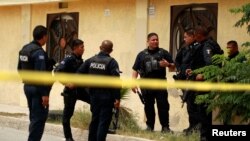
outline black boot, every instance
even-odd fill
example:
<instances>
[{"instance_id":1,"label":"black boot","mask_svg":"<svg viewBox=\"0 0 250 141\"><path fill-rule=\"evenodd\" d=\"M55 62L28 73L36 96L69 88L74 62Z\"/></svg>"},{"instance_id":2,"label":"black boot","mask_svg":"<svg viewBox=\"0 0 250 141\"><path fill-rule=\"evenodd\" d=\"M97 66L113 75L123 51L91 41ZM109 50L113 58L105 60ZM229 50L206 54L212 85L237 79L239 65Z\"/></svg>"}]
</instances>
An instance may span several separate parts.
<instances>
[{"instance_id":1,"label":"black boot","mask_svg":"<svg viewBox=\"0 0 250 141\"><path fill-rule=\"evenodd\" d=\"M183 130L183 131L185 135L189 135L193 133L198 132L200 128L200 124L196 124L198 125L190 126L187 128Z\"/></svg>"},{"instance_id":2,"label":"black boot","mask_svg":"<svg viewBox=\"0 0 250 141\"><path fill-rule=\"evenodd\" d=\"M147 131L153 132L155 130L153 128L147 125L146 129L144 130Z\"/></svg>"},{"instance_id":3,"label":"black boot","mask_svg":"<svg viewBox=\"0 0 250 141\"><path fill-rule=\"evenodd\" d=\"M161 132L164 133L175 133L168 127L162 127L162 128Z\"/></svg>"},{"instance_id":4,"label":"black boot","mask_svg":"<svg viewBox=\"0 0 250 141\"><path fill-rule=\"evenodd\" d=\"M74 139L72 138L66 138L66 140L64 141L74 141Z\"/></svg>"}]
</instances>

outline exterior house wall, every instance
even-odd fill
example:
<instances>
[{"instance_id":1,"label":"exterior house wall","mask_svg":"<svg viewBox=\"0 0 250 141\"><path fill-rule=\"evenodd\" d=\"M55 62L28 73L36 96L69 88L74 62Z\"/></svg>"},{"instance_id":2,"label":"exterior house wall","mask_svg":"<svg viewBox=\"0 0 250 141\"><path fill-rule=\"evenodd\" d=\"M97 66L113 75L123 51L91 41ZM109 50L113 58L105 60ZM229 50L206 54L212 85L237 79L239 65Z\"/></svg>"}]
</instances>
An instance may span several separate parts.
<instances>
[{"instance_id":1,"label":"exterior house wall","mask_svg":"<svg viewBox=\"0 0 250 141\"><path fill-rule=\"evenodd\" d=\"M0 39L1 44L0 47L1 50L0 55L1 59L0 60L1 65L0 66L0 70L6 71L10 70L12 71L16 71L16 68L18 51L17 51L20 45L21 41L21 14L20 16L21 11L21 7L19 6L8 6L4 7L0 7L0 32L1 30ZM0 85L0 99L1 103L15 104L19 104L20 99L19 95L22 91L22 89L20 85L19 86L20 82L2 82L1 80Z\"/></svg>"},{"instance_id":2,"label":"exterior house wall","mask_svg":"<svg viewBox=\"0 0 250 141\"><path fill-rule=\"evenodd\" d=\"M226 51L226 43L230 40L236 40L240 46L243 42L249 41L249 34L247 34L247 28L246 26L240 27L242 28L236 27L234 27L234 24L240 19L242 15L240 14L234 14L229 12L229 9L234 8L238 8L245 4L249 3L249 1L242 0L238 1L231 1L223 0L218 3L218 37L217 35L218 42ZM243 48L239 48L240 50Z\"/></svg>"},{"instance_id":3,"label":"exterior house wall","mask_svg":"<svg viewBox=\"0 0 250 141\"><path fill-rule=\"evenodd\" d=\"M58 3L51 3L24 5L0 6L0 29L2 32L0 36L1 43L0 47L2 51L0 53L1 58L0 63L1 63L0 70L7 70L16 72L18 50L32 39L32 31L33 27L39 24L46 25L47 14L67 12L79 12L79 38L85 41L85 52L82 59L86 59L99 52L100 43L105 39L109 39L113 41L114 45L114 50L111 55L117 59L120 65L120 69L123 71L122 78L131 77L133 63L136 56L139 51L146 47L146 37L148 32L155 32L159 34L160 42L160 46L169 51L170 35L170 16L171 6L198 3L218 3L218 24L217 41L225 51L226 42L232 39L237 40L240 44L248 40L249 36L246 32L246 28L238 28L232 27L240 15L233 15L227 10L230 8L239 7L247 2L244 0L233 1L223 0L170 0L163 0L159 1L153 0L119 0L119 2L116 0L81 0L79 1L73 1L68 3L68 8L58 9ZM179 91L175 89L169 89L170 115L170 125L173 130L181 130L188 126L187 119L186 107L181 108L181 101L178 95ZM0 98L0 103L11 104L26 106L26 100L23 91L21 82L0 82ZM143 107L137 95L129 92L128 100L124 100L121 104L133 110L138 116L142 125L144 125L145 117L143 111ZM51 109L63 109L63 101L60 93L63 87L60 83L55 83L51 91L50 106ZM155 15L147 16L147 10L149 4L155 6ZM110 9L110 16L104 16L104 9ZM77 109L87 105L77 101ZM173 73L168 72L168 81L173 81L172 77ZM158 120L156 128L160 129Z\"/></svg>"}]
</instances>

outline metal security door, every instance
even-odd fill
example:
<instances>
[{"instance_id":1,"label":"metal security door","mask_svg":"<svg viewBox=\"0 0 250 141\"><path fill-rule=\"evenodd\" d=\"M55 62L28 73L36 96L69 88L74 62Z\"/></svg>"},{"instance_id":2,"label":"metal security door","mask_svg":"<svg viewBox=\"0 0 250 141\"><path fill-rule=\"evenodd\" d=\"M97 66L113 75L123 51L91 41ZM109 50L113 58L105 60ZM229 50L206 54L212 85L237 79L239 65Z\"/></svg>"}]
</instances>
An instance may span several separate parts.
<instances>
[{"instance_id":1,"label":"metal security door","mask_svg":"<svg viewBox=\"0 0 250 141\"><path fill-rule=\"evenodd\" d=\"M191 5L172 6L171 9L171 17L170 38L170 51L174 59L176 56L177 52L184 44L183 36L184 32L184 29L187 28L193 27L193 28L198 25L202 25L206 27L210 32L210 36L216 40L217 38L217 17L218 5L216 4L189 4Z\"/></svg>"},{"instance_id":2,"label":"metal security door","mask_svg":"<svg viewBox=\"0 0 250 141\"><path fill-rule=\"evenodd\" d=\"M49 30L49 37L46 48L49 56L50 57L54 56L53 55L53 51L55 47L57 45L60 38L63 37L66 39L66 40L68 44L70 40L71 41L75 34L78 35L78 31L79 13L77 12L73 12L75 13L64 13L48 14L47 17L47 26Z\"/></svg>"}]
</instances>

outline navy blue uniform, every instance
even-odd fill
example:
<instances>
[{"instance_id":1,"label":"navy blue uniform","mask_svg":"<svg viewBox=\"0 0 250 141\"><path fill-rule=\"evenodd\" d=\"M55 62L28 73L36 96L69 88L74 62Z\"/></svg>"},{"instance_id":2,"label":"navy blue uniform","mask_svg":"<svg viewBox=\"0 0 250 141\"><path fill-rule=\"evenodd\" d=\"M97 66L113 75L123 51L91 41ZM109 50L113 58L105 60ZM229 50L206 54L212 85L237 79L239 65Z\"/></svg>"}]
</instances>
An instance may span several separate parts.
<instances>
[{"instance_id":1,"label":"navy blue uniform","mask_svg":"<svg viewBox=\"0 0 250 141\"><path fill-rule=\"evenodd\" d=\"M191 55L192 59L190 67L193 70L201 68L212 64L212 56L216 54L223 54L223 50L221 50L220 46L214 41L210 39L207 39L203 41L198 45L193 48L192 51ZM211 130L212 120L212 115L211 111L210 113L206 113L207 105L203 104L196 105L194 101L195 101L196 95L199 95L207 92L203 92L195 91L189 96L193 97L189 99L193 100L188 102L193 103L193 106L197 105L197 110L193 111L196 113L193 113L195 119L197 119L201 124L200 132L201 136L202 139L207 138L212 135L209 135L209 130ZM195 78L195 76L192 77Z\"/></svg>"},{"instance_id":2,"label":"navy blue uniform","mask_svg":"<svg viewBox=\"0 0 250 141\"><path fill-rule=\"evenodd\" d=\"M89 136L88 140L91 141L105 141L109 127L112 117L112 108L113 110L115 100L120 100L120 89L118 88L92 87L89 88L90 94L90 100L92 116L92 120L89 127ZM119 77L120 75L119 67L117 61L113 58L110 57L109 54L103 53L105 52L100 52L99 54L85 61L81 66L78 71L78 73L89 74L101 75L105 75ZM103 81L101 80L95 80L98 81Z\"/></svg>"},{"instance_id":3,"label":"navy blue uniform","mask_svg":"<svg viewBox=\"0 0 250 141\"><path fill-rule=\"evenodd\" d=\"M163 59L167 60L169 63L173 63L172 57L169 53L169 52L161 48L158 48L154 50L150 50L146 49L140 52L137 56L135 62L133 66L133 70L139 72L140 76L143 78L166 79L166 68L164 67L159 67L159 65L158 61L162 60ZM144 109L146 116L147 120L146 123L148 127L152 130L154 130L155 118L155 110L154 105L156 99L160 123L161 124L163 129L165 128L169 129L169 109L168 94L167 90L157 90L145 89L141 89L141 91L145 101L145 105Z\"/></svg>"},{"instance_id":4,"label":"navy blue uniform","mask_svg":"<svg viewBox=\"0 0 250 141\"><path fill-rule=\"evenodd\" d=\"M89 96L84 89L85 88L75 88L71 89L65 86L63 93L62 91L62 95L64 98L64 103L63 118L62 120L65 138L72 138L72 136L70 124L70 120L73 115L75 107L75 105L77 100L81 100L86 102L89 103ZM83 62L83 60L80 55L79 57L73 53L70 55L65 57L55 69L55 72L75 73L76 73L77 70Z\"/></svg>"},{"instance_id":5,"label":"navy blue uniform","mask_svg":"<svg viewBox=\"0 0 250 141\"><path fill-rule=\"evenodd\" d=\"M33 84L29 82L29 83L24 81L24 91L26 96L29 109L30 113L29 117L30 121L29 130L29 134L28 141L39 141L41 140L48 114L48 107L44 107L42 104L42 96L49 96L50 91L52 85ZM49 64L49 60L47 54L43 49L39 43L35 41L32 41L32 42L24 46L20 52L19 53L19 58L18 65L17 69L20 70L41 71L51 71L50 68L52 68Z\"/></svg>"},{"instance_id":6,"label":"navy blue uniform","mask_svg":"<svg viewBox=\"0 0 250 141\"><path fill-rule=\"evenodd\" d=\"M193 48L191 54L192 59L191 64L191 69L193 70L207 66L212 64L212 56L216 54L221 54L225 53L223 51L217 43L211 39L206 39Z\"/></svg>"},{"instance_id":7,"label":"navy blue uniform","mask_svg":"<svg viewBox=\"0 0 250 141\"><path fill-rule=\"evenodd\" d=\"M191 53L192 49L196 48L196 47L200 46L199 43L195 42L186 47L182 48L181 49L177 54L175 61L176 66L178 73L176 76L177 76L177 79L182 80L187 80L186 69L190 69L191 65ZM187 103L187 109L189 120L189 126L188 128L183 130L187 134L193 131L194 130L198 130L196 129L199 122L199 120L197 117L198 113L197 109L197 105L194 103L195 97L193 94L189 94L194 92L191 91L190 90L188 95L185 95L185 91L186 92L189 90L183 90L183 95L182 100Z\"/></svg>"},{"instance_id":8,"label":"navy blue uniform","mask_svg":"<svg viewBox=\"0 0 250 141\"><path fill-rule=\"evenodd\" d=\"M177 53L175 60L175 65L177 70L177 74L174 78L178 80L186 80L187 78L186 73L186 69L189 69L190 68L191 56L191 49L199 43L195 42L186 47L182 47Z\"/></svg>"}]
</instances>

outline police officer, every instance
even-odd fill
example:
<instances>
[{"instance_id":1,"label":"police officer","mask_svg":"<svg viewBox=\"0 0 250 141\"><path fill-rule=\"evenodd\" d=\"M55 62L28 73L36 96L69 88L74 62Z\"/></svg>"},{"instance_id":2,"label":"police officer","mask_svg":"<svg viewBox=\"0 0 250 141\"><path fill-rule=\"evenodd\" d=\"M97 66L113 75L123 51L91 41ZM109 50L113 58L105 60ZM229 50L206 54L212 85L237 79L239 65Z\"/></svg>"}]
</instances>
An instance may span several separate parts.
<instances>
[{"instance_id":1,"label":"police officer","mask_svg":"<svg viewBox=\"0 0 250 141\"><path fill-rule=\"evenodd\" d=\"M246 61L247 60L245 56L239 56L240 54L238 45L237 41L233 40L231 40L227 42L227 48L226 46L227 50L228 56L227 60L230 61L232 59L237 58L237 61L242 62Z\"/></svg>"},{"instance_id":2,"label":"police officer","mask_svg":"<svg viewBox=\"0 0 250 141\"><path fill-rule=\"evenodd\" d=\"M210 37L209 38L209 33L207 29L203 26L197 26L195 29L195 37L196 41L201 45L196 47L192 49L192 64L193 64L191 69L193 70L199 68L212 64L212 56L216 54L222 54L224 53L219 44ZM198 58L194 58L200 55L200 57L204 57L199 59Z\"/></svg>"},{"instance_id":3,"label":"police officer","mask_svg":"<svg viewBox=\"0 0 250 141\"><path fill-rule=\"evenodd\" d=\"M148 47L139 53L136 58L135 62L132 69L133 69L132 78L136 79L140 74L141 79L142 78L166 79L166 67L167 67L173 70L175 67L174 63L171 56L168 51L164 50L163 48L159 48L159 42L158 35L155 33L149 33L147 37L147 39ZM147 120L146 123L147 127L146 130L151 131L155 130L154 129L155 119L155 112L154 105L156 99L160 123L162 126L162 132L171 132L170 128L169 127L169 111L168 94L167 90L159 90L141 89L141 91L145 101L144 108ZM132 88L132 90L135 94L138 90L136 86L135 88Z\"/></svg>"},{"instance_id":4,"label":"police officer","mask_svg":"<svg viewBox=\"0 0 250 141\"><path fill-rule=\"evenodd\" d=\"M30 113L29 118L30 116L29 132L28 141L40 141L42 137L44 130L46 119L47 121L49 106L49 95L51 88L52 84L34 84L30 82L23 80L24 86L24 92L26 96L29 110ZM19 58L18 65L17 67L18 71L26 70L33 71L51 71L53 67L51 65L47 54L43 49L42 46L46 44L48 37L47 32L48 34L48 32L47 28L41 25L39 25L34 28L33 33L33 41L23 47L19 52Z\"/></svg>"},{"instance_id":5,"label":"police officer","mask_svg":"<svg viewBox=\"0 0 250 141\"><path fill-rule=\"evenodd\" d=\"M218 44L218 43L213 40L208 36L209 34L208 30L203 26L197 26L195 29L195 38L199 45L192 48L192 58L190 68L186 72L192 80L197 81L204 81L204 78L202 74L192 74L192 70L198 69L212 64L212 56L216 54L221 54L225 53L223 51ZM207 105L203 104L199 104L197 105L199 113L197 114L196 118L198 118L201 124L200 133L200 140L203 141L207 141L210 135L209 133L210 133L212 122L212 112L208 113L206 112L207 108ZM194 96L194 101L196 97L196 95L200 95L207 92L203 92L195 91Z\"/></svg>"},{"instance_id":6,"label":"police officer","mask_svg":"<svg viewBox=\"0 0 250 141\"><path fill-rule=\"evenodd\" d=\"M66 141L73 141L72 132L71 134L70 120L74 112L75 106L77 100L81 100L86 102L89 103L89 95L82 89L80 89L84 91L80 91L79 92L80 88L76 88L73 84L69 83L66 83L64 89L62 93L62 95L64 98L64 106L62 123L63 125L64 135L66 139ZM76 73L77 70L83 62L82 56L84 51L84 43L83 41L79 39L75 39L72 43L72 49L73 51L71 55L65 57L55 69L55 74L58 72L72 73Z\"/></svg>"},{"instance_id":7,"label":"police officer","mask_svg":"<svg viewBox=\"0 0 250 141\"><path fill-rule=\"evenodd\" d=\"M112 119L112 111L113 107L118 108L119 108L120 102L120 88L95 87L91 87L89 88L90 96L90 102L92 115L92 119L89 128L89 134L88 141L105 141L108 131L110 123ZM86 60L81 66L78 71L78 73L88 74L101 75L106 75L110 76L119 77L120 75L119 67L117 62L114 58L110 57L110 54L113 50L113 43L109 40L104 40L101 45L99 54L92 57Z\"/></svg>"},{"instance_id":8,"label":"police officer","mask_svg":"<svg viewBox=\"0 0 250 141\"><path fill-rule=\"evenodd\" d=\"M178 53L177 54L175 61L175 63L177 71L176 79L179 80L187 80L188 78L186 74L186 69L190 69L191 57L191 50L197 46L198 44L195 39L194 30L193 28L189 28L184 31L184 37L185 47L182 47ZM183 93L182 100L187 103L187 108L189 124L189 127L183 130L183 132L187 135L193 132L194 131L198 130L199 120L197 117L197 115L198 111L197 106L195 103L195 97L193 93L193 91L187 89L182 91Z\"/></svg>"},{"instance_id":9,"label":"police officer","mask_svg":"<svg viewBox=\"0 0 250 141\"><path fill-rule=\"evenodd\" d=\"M177 74L174 78L178 80L186 80L187 78L186 73L186 69L190 68L191 54L191 49L198 44L195 40L194 33L194 29L190 28L189 28L184 31L184 38L185 46L180 48L180 49L177 53L175 60L175 64L177 72Z\"/></svg>"}]
</instances>

